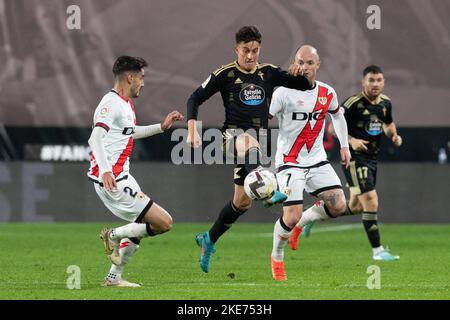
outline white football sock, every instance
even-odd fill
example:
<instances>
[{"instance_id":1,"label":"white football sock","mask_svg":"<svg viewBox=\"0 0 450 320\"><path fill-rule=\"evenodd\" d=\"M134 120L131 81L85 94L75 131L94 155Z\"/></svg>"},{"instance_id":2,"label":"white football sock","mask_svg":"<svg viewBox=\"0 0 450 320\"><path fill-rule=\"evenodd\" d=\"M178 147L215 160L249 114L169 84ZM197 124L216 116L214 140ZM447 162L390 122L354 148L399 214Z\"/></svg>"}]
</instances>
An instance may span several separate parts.
<instances>
[{"instance_id":1,"label":"white football sock","mask_svg":"<svg viewBox=\"0 0 450 320\"><path fill-rule=\"evenodd\" d=\"M292 230L289 231L283 228L280 222L281 217L280 219L276 221L274 228L273 237L273 241L272 258L276 261L283 261L284 257L284 248L290 237Z\"/></svg>"},{"instance_id":2,"label":"white football sock","mask_svg":"<svg viewBox=\"0 0 450 320\"><path fill-rule=\"evenodd\" d=\"M311 207L305 211L304 211L300 220L298 224L296 225L299 227L304 227L304 226L313 222L321 220L322 221L330 219L325 210L323 201L318 201Z\"/></svg>"},{"instance_id":3,"label":"white football sock","mask_svg":"<svg viewBox=\"0 0 450 320\"><path fill-rule=\"evenodd\" d=\"M123 272L124 268L138 248L140 246L136 244L127 238L123 238L120 243L119 254L121 258L121 264L117 266L113 264L112 265L108 274L107 278L112 281L116 281L120 280Z\"/></svg>"},{"instance_id":4,"label":"white football sock","mask_svg":"<svg viewBox=\"0 0 450 320\"><path fill-rule=\"evenodd\" d=\"M384 247L383 246L379 246L381 247L373 248L373 255L375 255L383 251L384 251Z\"/></svg>"},{"instance_id":5,"label":"white football sock","mask_svg":"<svg viewBox=\"0 0 450 320\"><path fill-rule=\"evenodd\" d=\"M110 237L113 240L117 240L125 238L140 238L147 237L148 235L147 231L147 227L145 223L131 223L121 227L115 228L112 231Z\"/></svg>"}]
</instances>

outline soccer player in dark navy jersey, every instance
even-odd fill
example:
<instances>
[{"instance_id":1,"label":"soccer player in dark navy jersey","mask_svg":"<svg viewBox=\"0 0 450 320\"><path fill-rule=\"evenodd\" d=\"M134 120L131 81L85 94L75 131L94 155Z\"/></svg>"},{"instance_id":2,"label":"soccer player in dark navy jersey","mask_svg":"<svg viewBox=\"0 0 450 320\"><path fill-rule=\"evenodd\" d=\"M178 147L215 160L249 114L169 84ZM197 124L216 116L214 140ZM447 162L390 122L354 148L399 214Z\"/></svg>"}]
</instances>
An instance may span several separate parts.
<instances>
[{"instance_id":1,"label":"soccer player in dark navy jersey","mask_svg":"<svg viewBox=\"0 0 450 320\"><path fill-rule=\"evenodd\" d=\"M370 243L372 247L372 256L373 260L394 261L400 257L393 255L381 245L377 211L378 211L378 196L376 190L377 158L379 151L380 143L383 132L397 148L402 145L402 137L398 135L396 126L392 117L392 106L390 98L383 94L384 84L384 75L380 67L372 65L364 68L362 83L363 90L359 93L348 98L343 102L342 106L345 110L345 118L347 123L351 156L352 160L349 166L343 166L343 170L350 189L350 198L345 215L362 214L362 221ZM298 236L302 231L305 236L309 236L312 222L296 233L295 238L291 237L290 241L298 245Z\"/></svg>"},{"instance_id":2,"label":"soccer player in dark navy jersey","mask_svg":"<svg viewBox=\"0 0 450 320\"><path fill-rule=\"evenodd\" d=\"M237 219L251 207L252 200L246 195L243 187L245 178L251 171L258 169L261 158L260 146L256 138L242 130L253 129L257 131L261 129L267 129L268 123L270 101L275 87L280 86L302 90L307 90L311 88L311 84L307 78L299 75L300 69L298 65L292 64L289 73L273 65L265 63L259 63L259 57L261 45L261 34L255 26L244 26L236 34L236 42L235 51L237 55L237 60L218 69L211 74L198 89L193 92L187 102L188 142L194 148L201 146L201 139L197 131L196 123L199 106L217 92L221 92L225 113L225 121L223 125L224 141L224 151L232 153L234 157L244 159L244 164L236 165L234 178L235 188L233 199L223 208L215 222L209 231L197 234L196 239L197 243L202 249L200 260L201 269L205 272L209 272L211 255L215 252L215 244L221 235L225 233ZM283 202L287 197L282 193L276 190L272 197L266 201L266 205L271 205Z\"/></svg>"},{"instance_id":3,"label":"soccer player in dark navy jersey","mask_svg":"<svg viewBox=\"0 0 450 320\"><path fill-rule=\"evenodd\" d=\"M383 94L384 84L384 75L380 67L372 65L364 68L362 84L363 88L362 92L346 99L343 104L348 128L350 149L352 157L352 161L348 167L343 169L350 188L350 194L349 209L355 213L362 213L362 221L373 250L373 259L389 261L400 258L389 253L381 244L378 223L377 225L378 197L376 187L377 159L382 133L386 135L396 147L401 147L402 139L398 133L392 117L392 106L390 98Z\"/></svg>"}]
</instances>

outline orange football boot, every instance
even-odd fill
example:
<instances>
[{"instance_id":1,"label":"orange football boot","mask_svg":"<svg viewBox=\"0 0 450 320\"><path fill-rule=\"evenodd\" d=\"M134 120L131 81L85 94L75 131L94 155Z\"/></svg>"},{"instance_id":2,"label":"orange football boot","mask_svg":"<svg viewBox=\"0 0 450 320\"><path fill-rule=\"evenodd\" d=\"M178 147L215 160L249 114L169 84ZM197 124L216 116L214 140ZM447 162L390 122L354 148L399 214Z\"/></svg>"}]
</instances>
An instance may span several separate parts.
<instances>
[{"instance_id":1,"label":"orange football boot","mask_svg":"<svg viewBox=\"0 0 450 320\"><path fill-rule=\"evenodd\" d=\"M274 260L272 256L271 257L271 269L274 280L281 281L286 281L287 279L286 273L284 267L284 261L280 261L278 262Z\"/></svg>"}]
</instances>

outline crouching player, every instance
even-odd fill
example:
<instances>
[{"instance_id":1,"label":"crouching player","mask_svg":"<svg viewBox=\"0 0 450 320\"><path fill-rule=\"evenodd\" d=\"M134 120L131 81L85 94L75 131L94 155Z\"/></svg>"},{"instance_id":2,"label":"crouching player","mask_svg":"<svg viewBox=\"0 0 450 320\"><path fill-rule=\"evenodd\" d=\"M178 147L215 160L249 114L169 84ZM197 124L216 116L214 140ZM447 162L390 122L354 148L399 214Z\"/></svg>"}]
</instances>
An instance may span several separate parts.
<instances>
[{"instance_id":1,"label":"crouching player","mask_svg":"<svg viewBox=\"0 0 450 320\"><path fill-rule=\"evenodd\" d=\"M103 97L94 114L94 127L88 142L92 151L91 164L88 174L89 179L94 182L96 192L104 204L113 214L130 223L117 228L106 228L101 232L100 236L104 243L105 251L112 265L103 283L104 286L128 287L138 287L139 285L122 279L122 274L125 266L138 248L141 239L149 236L153 236L164 233L170 230L172 225L172 219L168 212L141 191L140 187L129 171L129 158L132 152L134 139L144 138L161 133L170 128L175 121L182 120L183 116L177 110L169 113L163 123L147 126L137 126L133 103L131 99L139 97L141 90L144 85L144 69L147 65L146 61L140 58L122 56L117 59L113 68L115 79L114 88Z\"/></svg>"}]
</instances>

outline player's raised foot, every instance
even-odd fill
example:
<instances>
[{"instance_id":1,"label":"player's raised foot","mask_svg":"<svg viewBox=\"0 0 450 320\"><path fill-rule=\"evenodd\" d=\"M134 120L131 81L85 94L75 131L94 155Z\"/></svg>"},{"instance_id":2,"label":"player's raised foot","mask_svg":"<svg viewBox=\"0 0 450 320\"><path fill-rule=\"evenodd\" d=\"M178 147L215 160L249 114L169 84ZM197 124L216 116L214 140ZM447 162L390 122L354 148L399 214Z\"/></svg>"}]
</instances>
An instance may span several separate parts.
<instances>
[{"instance_id":1,"label":"player's raised foot","mask_svg":"<svg viewBox=\"0 0 450 320\"><path fill-rule=\"evenodd\" d=\"M141 287L141 285L136 283L133 283L123 279L116 280L112 280L105 278L107 279L104 279L101 285L104 287L128 287L132 288L137 287Z\"/></svg>"},{"instance_id":2,"label":"player's raised foot","mask_svg":"<svg viewBox=\"0 0 450 320\"><path fill-rule=\"evenodd\" d=\"M303 227L303 233L302 231L303 236L307 238L308 237L310 236L311 232L311 230L315 222L312 222L308 224Z\"/></svg>"},{"instance_id":3,"label":"player's raised foot","mask_svg":"<svg viewBox=\"0 0 450 320\"><path fill-rule=\"evenodd\" d=\"M110 228L104 228L101 232L100 234L100 238L103 242L105 251L105 253L111 262L112 263L116 265L120 265L121 263L121 258L119 254L119 242L117 242L111 239L110 236L112 229Z\"/></svg>"},{"instance_id":4,"label":"player's raised foot","mask_svg":"<svg viewBox=\"0 0 450 320\"><path fill-rule=\"evenodd\" d=\"M203 232L205 233L201 233L197 234L195 238L197 245L201 247L201 253L199 261L200 262L200 266L203 272L208 273L210 269L210 261L211 257L216 251L215 244L211 241L209 236L209 232Z\"/></svg>"},{"instance_id":5,"label":"player's raised foot","mask_svg":"<svg viewBox=\"0 0 450 320\"><path fill-rule=\"evenodd\" d=\"M287 198L287 196L283 193L277 190L275 190L273 194L270 198L264 200L263 203L264 207L266 207L267 208L279 203L283 203Z\"/></svg>"},{"instance_id":6,"label":"player's raised foot","mask_svg":"<svg viewBox=\"0 0 450 320\"><path fill-rule=\"evenodd\" d=\"M291 235L289 238L289 245L292 251L293 250L297 250L298 248L299 242L299 238L302 233L303 230L302 227L295 226L292 231Z\"/></svg>"},{"instance_id":7,"label":"player's raised foot","mask_svg":"<svg viewBox=\"0 0 450 320\"><path fill-rule=\"evenodd\" d=\"M373 254L373 260L384 261L394 261L400 259L400 256L396 256L391 254L388 248L383 250L375 254Z\"/></svg>"},{"instance_id":8,"label":"player's raised foot","mask_svg":"<svg viewBox=\"0 0 450 320\"><path fill-rule=\"evenodd\" d=\"M271 263L271 268L273 279L277 281L286 281L287 279L286 273L284 267L284 261L275 261L272 256L270 257Z\"/></svg>"}]
</instances>

